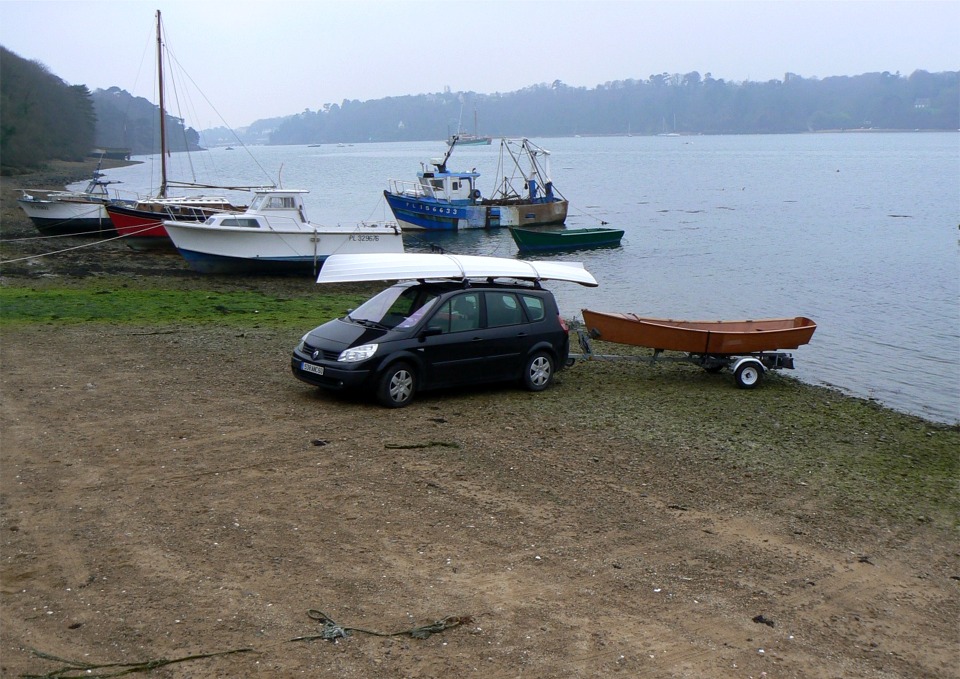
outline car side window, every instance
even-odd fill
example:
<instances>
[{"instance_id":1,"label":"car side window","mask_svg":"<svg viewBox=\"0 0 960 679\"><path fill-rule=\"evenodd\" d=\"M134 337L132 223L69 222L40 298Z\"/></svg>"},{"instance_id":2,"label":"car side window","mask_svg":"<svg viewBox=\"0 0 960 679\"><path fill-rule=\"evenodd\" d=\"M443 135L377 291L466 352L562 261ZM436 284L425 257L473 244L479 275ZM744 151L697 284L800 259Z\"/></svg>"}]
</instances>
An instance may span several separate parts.
<instances>
[{"instance_id":1,"label":"car side window","mask_svg":"<svg viewBox=\"0 0 960 679\"><path fill-rule=\"evenodd\" d=\"M499 327L519 324L524 321L523 313L516 295L509 292L485 292L485 299L487 311L487 327Z\"/></svg>"},{"instance_id":2,"label":"car side window","mask_svg":"<svg viewBox=\"0 0 960 679\"><path fill-rule=\"evenodd\" d=\"M456 296L441 305L437 312L428 323L428 328L439 329L444 333L468 331L478 329L480 325L480 305L479 293L464 293Z\"/></svg>"},{"instance_id":3,"label":"car side window","mask_svg":"<svg viewBox=\"0 0 960 679\"><path fill-rule=\"evenodd\" d=\"M545 316L545 311L543 299L537 296L529 295L522 295L523 304L531 321L536 322L542 320Z\"/></svg>"}]
</instances>

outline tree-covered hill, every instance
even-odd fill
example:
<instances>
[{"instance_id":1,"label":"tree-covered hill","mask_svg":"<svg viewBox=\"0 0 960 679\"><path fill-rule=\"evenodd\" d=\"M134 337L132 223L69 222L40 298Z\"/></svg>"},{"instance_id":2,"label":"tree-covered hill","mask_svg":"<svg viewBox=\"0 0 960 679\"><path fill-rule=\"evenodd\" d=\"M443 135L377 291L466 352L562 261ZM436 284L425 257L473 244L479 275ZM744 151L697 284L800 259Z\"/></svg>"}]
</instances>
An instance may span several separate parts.
<instances>
[{"instance_id":1,"label":"tree-covered hill","mask_svg":"<svg viewBox=\"0 0 960 679\"><path fill-rule=\"evenodd\" d=\"M787 74L783 80L732 82L697 73L651 75L647 79L606 82L593 88L567 86L559 80L507 93L446 92L393 97L367 101L347 100L289 116L257 121L245 129L216 128L198 133L181 118L166 115L167 144L170 151L194 150L200 145L341 143L440 140L461 129L491 136L547 137L580 135L727 134L796 133L843 129L960 130L960 72L929 73L920 69L907 77L887 72L813 79ZM116 87L90 93L84 85L68 85L38 62L26 60L0 46L0 161L5 171L36 166L50 159L80 159L95 147L126 148L134 155L159 152L159 106Z\"/></svg>"},{"instance_id":2,"label":"tree-covered hill","mask_svg":"<svg viewBox=\"0 0 960 679\"><path fill-rule=\"evenodd\" d=\"M908 77L887 72L809 80L789 73L783 80L735 83L694 72L684 75L654 74L647 79L609 82L594 88L570 87L558 81L508 93L485 94L448 92L365 101L347 101L291 116L272 126L268 143L283 144L441 139L457 131L461 119L467 132L473 132L474 113L479 121L477 132L493 136L651 135L663 133L712 134L795 133L841 129L930 129L953 130L960 128L960 72L930 73L918 70Z\"/></svg>"},{"instance_id":3,"label":"tree-covered hill","mask_svg":"<svg viewBox=\"0 0 960 679\"><path fill-rule=\"evenodd\" d=\"M131 153L137 155L155 153L160 148L159 129L159 107L145 98L136 97L117 87L104 90L97 89L91 94L97 118L96 142L98 146L130 149ZM198 150L199 134L193 129L185 126L183 119L166 114L165 118L166 124L166 143L169 151Z\"/></svg>"},{"instance_id":4,"label":"tree-covered hill","mask_svg":"<svg viewBox=\"0 0 960 679\"><path fill-rule=\"evenodd\" d=\"M6 172L36 167L49 160L81 160L96 147L123 148L134 154L150 154L159 149L159 107L143 98L133 96L117 87L91 93L84 85L69 85L53 74L41 63L28 60L0 46L0 163ZM195 130L185 127L182 119L166 115L167 146L172 151L196 149L199 136Z\"/></svg>"},{"instance_id":5,"label":"tree-covered hill","mask_svg":"<svg viewBox=\"0 0 960 679\"><path fill-rule=\"evenodd\" d=\"M89 91L82 85L69 85L53 74L41 63L23 59L0 45L0 163L6 168L30 168L47 159L82 160L94 145L96 120Z\"/></svg>"}]
</instances>

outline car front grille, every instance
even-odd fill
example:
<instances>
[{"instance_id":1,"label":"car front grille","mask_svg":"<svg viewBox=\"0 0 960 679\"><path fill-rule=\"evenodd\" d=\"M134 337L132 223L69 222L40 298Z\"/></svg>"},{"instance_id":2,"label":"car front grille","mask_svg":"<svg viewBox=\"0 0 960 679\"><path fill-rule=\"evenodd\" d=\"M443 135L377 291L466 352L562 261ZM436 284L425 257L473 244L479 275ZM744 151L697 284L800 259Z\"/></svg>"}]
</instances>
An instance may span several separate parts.
<instances>
[{"instance_id":1,"label":"car front grille","mask_svg":"<svg viewBox=\"0 0 960 679\"><path fill-rule=\"evenodd\" d=\"M321 350L316 360L336 361L339 356L339 352L325 350ZM308 356L312 357L317 348L307 343L304 343L303 352Z\"/></svg>"}]
</instances>

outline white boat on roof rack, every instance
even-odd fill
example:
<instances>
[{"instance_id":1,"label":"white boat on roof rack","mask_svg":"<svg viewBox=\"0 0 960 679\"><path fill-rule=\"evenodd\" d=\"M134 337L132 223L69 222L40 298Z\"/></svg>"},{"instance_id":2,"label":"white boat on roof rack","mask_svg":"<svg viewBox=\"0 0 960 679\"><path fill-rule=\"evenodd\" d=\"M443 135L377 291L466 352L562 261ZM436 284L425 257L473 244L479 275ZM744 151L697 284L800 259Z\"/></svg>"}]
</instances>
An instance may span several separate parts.
<instances>
[{"instance_id":1,"label":"white boat on roof rack","mask_svg":"<svg viewBox=\"0 0 960 679\"><path fill-rule=\"evenodd\" d=\"M598 286L596 279L578 262L539 261L489 257L440 254L405 253L401 254L334 254L326 258L317 279L317 283L339 283L395 280L450 279L456 280L505 278L531 281L552 280L573 282L590 287Z\"/></svg>"}]
</instances>

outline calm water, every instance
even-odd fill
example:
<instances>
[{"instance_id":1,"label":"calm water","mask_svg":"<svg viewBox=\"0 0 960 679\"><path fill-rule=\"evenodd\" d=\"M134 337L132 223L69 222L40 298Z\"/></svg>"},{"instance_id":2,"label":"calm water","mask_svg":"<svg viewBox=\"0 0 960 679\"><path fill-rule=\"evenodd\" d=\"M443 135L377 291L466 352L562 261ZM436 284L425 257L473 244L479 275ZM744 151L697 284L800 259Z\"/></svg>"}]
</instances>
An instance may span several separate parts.
<instances>
[{"instance_id":1,"label":"calm water","mask_svg":"<svg viewBox=\"0 0 960 679\"><path fill-rule=\"evenodd\" d=\"M601 283L599 289L552 283L565 316L578 317L581 308L690 319L729 319L806 315L819 323L812 342L794 352L798 368L790 374L810 383L829 385L932 420L954 423L960 419L960 136L954 133L905 133L766 136L574 138L533 140L551 151L552 174L557 188L572 203L567 227L597 226L602 221L626 231L622 247L553 256L583 262ZM220 149L188 156L178 153L167 172L173 178L237 184L261 184L279 180L285 187L311 189L307 204L312 222L341 223L393 218L381 195L389 178L412 179L423 161L446 152L443 142ZM431 238L453 253L513 257L518 253L508 231L436 235ZM450 167L479 169L484 193L490 194L500 155L496 146L457 148ZM120 187L149 194L158 183L154 157L140 166L109 171L109 177L125 181ZM405 237L411 249L425 238L412 232Z\"/></svg>"}]
</instances>

